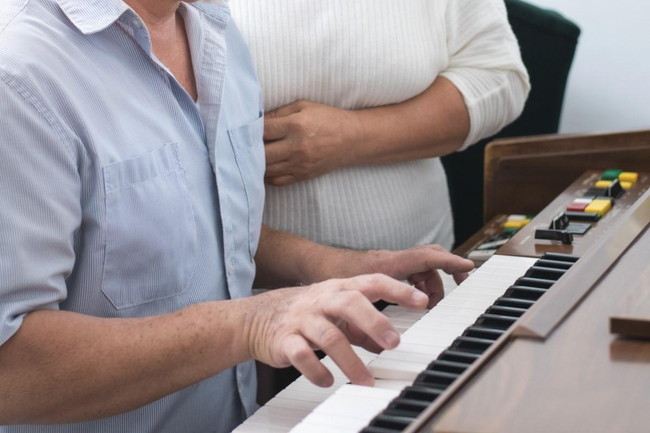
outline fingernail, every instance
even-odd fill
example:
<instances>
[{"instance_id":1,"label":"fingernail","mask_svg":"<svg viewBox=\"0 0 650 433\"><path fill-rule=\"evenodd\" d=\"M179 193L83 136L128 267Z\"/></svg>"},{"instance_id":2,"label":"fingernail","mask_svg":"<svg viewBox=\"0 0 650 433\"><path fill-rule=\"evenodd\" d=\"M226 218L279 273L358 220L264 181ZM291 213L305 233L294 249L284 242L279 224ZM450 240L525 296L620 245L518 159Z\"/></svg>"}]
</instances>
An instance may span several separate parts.
<instances>
[{"instance_id":1,"label":"fingernail","mask_svg":"<svg viewBox=\"0 0 650 433\"><path fill-rule=\"evenodd\" d=\"M325 388L329 387L333 385L334 381L333 377L329 376L321 379L320 380L318 385Z\"/></svg>"},{"instance_id":2,"label":"fingernail","mask_svg":"<svg viewBox=\"0 0 650 433\"><path fill-rule=\"evenodd\" d=\"M365 375L367 376L363 377L359 383L359 385L368 386L373 386L374 384L374 377L371 375Z\"/></svg>"},{"instance_id":3,"label":"fingernail","mask_svg":"<svg viewBox=\"0 0 650 433\"><path fill-rule=\"evenodd\" d=\"M412 294L413 301L416 303L428 302L428 296L419 290L415 289Z\"/></svg>"},{"instance_id":4,"label":"fingernail","mask_svg":"<svg viewBox=\"0 0 650 433\"><path fill-rule=\"evenodd\" d=\"M399 342L399 336L395 331L391 330L388 330L383 333L383 338L387 348L392 348L396 346Z\"/></svg>"}]
</instances>

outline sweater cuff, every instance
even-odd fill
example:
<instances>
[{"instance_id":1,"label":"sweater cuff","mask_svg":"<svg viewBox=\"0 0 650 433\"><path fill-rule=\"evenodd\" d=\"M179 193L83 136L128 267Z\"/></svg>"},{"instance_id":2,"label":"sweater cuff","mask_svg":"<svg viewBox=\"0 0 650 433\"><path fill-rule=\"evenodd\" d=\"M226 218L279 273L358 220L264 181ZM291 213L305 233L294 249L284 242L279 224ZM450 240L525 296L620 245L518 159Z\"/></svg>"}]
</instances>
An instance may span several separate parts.
<instances>
[{"instance_id":1,"label":"sweater cuff","mask_svg":"<svg viewBox=\"0 0 650 433\"><path fill-rule=\"evenodd\" d=\"M463 144L457 151L461 151L482 139L495 134L518 117L522 112L530 87L527 76L523 77L513 71L488 71L479 69L464 68L460 69L450 69L440 74L450 80L462 94L469 113L470 123L470 130Z\"/></svg>"}]
</instances>

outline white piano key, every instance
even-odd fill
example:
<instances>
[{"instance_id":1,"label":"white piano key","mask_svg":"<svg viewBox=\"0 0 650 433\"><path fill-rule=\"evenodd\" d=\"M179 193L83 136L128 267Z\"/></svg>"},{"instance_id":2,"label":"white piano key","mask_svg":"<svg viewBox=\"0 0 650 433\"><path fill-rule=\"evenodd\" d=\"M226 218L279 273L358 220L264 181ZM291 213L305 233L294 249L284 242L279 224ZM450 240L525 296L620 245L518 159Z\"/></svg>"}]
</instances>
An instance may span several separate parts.
<instances>
[{"instance_id":1,"label":"white piano key","mask_svg":"<svg viewBox=\"0 0 650 433\"><path fill-rule=\"evenodd\" d=\"M459 290L450 295L449 299L483 299L492 301L494 298L494 293L484 292L478 288L475 290Z\"/></svg>"},{"instance_id":2,"label":"white piano key","mask_svg":"<svg viewBox=\"0 0 650 433\"><path fill-rule=\"evenodd\" d=\"M420 352L392 350L387 353L382 359L387 360L399 361L403 360L407 360L410 362L428 364L432 359L432 353L439 353L447 347L447 345L444 346L439 346L435 348L430 348L425 352ZM371 371L375 372L374 371L375 363L371 367Z\"/></svg>"},{"instance_id":3,"label":"white piano key","mask_svg":"<svg viewBox=\"0 0 650 433\"><path fill-rule=\"evenodd\" d=\"M371 366L376 360L385 356L390 352L395 351L421 353L425 353L429 350L434 350L439 347L445 347L449 345L457 335L453 334L445 335L440 335L433 333L425 339L424 338L420 339L412 338L414 339L403 339L401 343L394 349L384 351L367 365Z\"/></svg>"},{"instance_id":4,"label":"white piano key","mask_svg":"<svg viewBox=\"0 0 650 433\"><path fill-rule=\"evenodd\" d=\"M310 399L308 395L306 399L298 399L293 397L289 398L280 398L276 396L276 397L270 400L264 407L289 408L298 411L304 411L308 413L312 411L323 400L317 399Z\"/></svg>"},{"instance_id":5,"label":"white piano key","mask_svg":"<svg viewBox=\"0 0 650 433\"><path fill-rule=\"evenodd\" d=\"M440 271L439 274L443 283L443 287L445 295L446 296L448 295L455 290L458 285L453 278L453 276Z\"/></svg>"},{"instance_id":6,"label":"white piano key","mask_svg":"<svg viewBox=\"0 0 650 433\"><path fill-rule=\"evenodd\" d=\"M254 416L245 422L248 424L267 425L272 425L289 430L296 425L310 413L309 411L292 410L291 408L282 408L265 405L255 412Z\"/></svg>"},{"instance_id":7,"label":"white piano key","mask_svg":"<svg viewBox=\"0 0 650 433\"><path fill-rule=\"evenodd\" d=\"M265 404L274 404L276 400L279 402L286 402L293 400L311 402L321 402L326 398L333 393L327 388L315 387L318 389L300 389L293 385L290 385L279 393L272 399Z\"/></svg>"},{"instance_id":8,"label":"white piano key","mask_svg":"<svg viewBox=\"0 0 650 433\"><path fill-rule=\"evenodd\" d=\"M482 313L476 310L465 308L458 308L442 305L437 307L435 312L422 318L420 321L416 322L413 326L418 326L431 320L435 320L439 317L455 322L471 323L475 321L478 316Z\"/></svg>"},{"instance_id":9,"label":"white piano key","mask_svg":"<svg viewBox=\"0 0 650 433\"><path fill-rule=\"evenodd\" d=\"M480 315L485 309L492 305L494 301L493 297L489 299L467 298L455 297L451 297L442 300L438 305L443 306L454 308L466 308L474 310L479 312Z\"/></svg>"},{"instance_id":10,"label":"white piano key","mask_svg":"<svg viewBox=\"0 0 650 433\"><path fill-rule=\"evenodd\" d=\"M417 344L425 346L431 345L435 346L453 341L459 334L457 329L450 328L442 329L435 327L421 326L416 329L409 330L409 332L405 333L401 339L400 344L394 349L401 350L408 344ZM462 328L461 331L465 329L466 328Z\"/></svg>"},{"instance_id":11,"label":"white piano key","mask_svg":"<svg viewBox=\"0 0 650 433\"><path fill-rule=\"evenodd\" d=\"M437 323L432 321L417 327L411 328L407 334L401 338L401 341L405 341L407 342L415 339L426 338L430 335L440 333L455 333L456 336L460 335L467 327L467 323Z\"/></svg>"},{"instance_id":12,"label":"white piano key","mask_svg":"<svg viewBox=\"0 0 650 433\"><path fill-rule=\"evenodd\" d=\"M290 429L280 426L272 424L268 424L264 425L249 421L245 421L245 422L239 425L232 433L287 433Z\"/></svg>"},{"instance_id":13,"label":"white piano key","mask_svg":"<svg viewBox=\"0 0 650 433\"><path fill-rule=\"evenodd\" d=\"M420 310L409 309L395 305L388 305L382 312L385 316L391 320L397 319L410 320L414 322L418 320L428 312L429 310L424 309Z\"/></svg>"},{"instance_id":14,"label":"white piano key","mask_svg":"<svg viewBox=\"0 0 650 433\"><path fill-rule=\"evenodd\" d=\"M392 380L376 379L375 382L374 388L389 389L395 390L400 392L408 386L412 385L412 380Z\"/></svg>"},{"instance_id":15,"label":"white piano key","mask_svg":"<svg viewBox=\"0 0 650 433\"><path fill-rule=\"evenodd\" d=\"M377 358L369 367L371 372L376 379L399 380L414 380L418 374L426 368L429 362L411 362L407 360L394 360L383 357L381 358Z\"/></svg>"},{"instance_id":16,"label":"white piano key","mask_svg":"<svg viewBox=\"0 0 650 433\"><path fill-rule=\"evenodd\" d=\"M299 424L291 430L292 433L334 432L338 433L357 432L361 429L394 398L399 394L398 390L350 385L342 387L329 399L318 407Z\"/></svg>"},{"instance_id":17,"label":"white piano key","mask_svg":"<svg viewBox=\"0 0 650 433\"><path fill-rule=\"evenodd\" d=\"M402 334L411 327L412 327L415 322L414 321L398 319L392 319L391 323L395 329L400 335Z\"/></svg>"}]
</instances>

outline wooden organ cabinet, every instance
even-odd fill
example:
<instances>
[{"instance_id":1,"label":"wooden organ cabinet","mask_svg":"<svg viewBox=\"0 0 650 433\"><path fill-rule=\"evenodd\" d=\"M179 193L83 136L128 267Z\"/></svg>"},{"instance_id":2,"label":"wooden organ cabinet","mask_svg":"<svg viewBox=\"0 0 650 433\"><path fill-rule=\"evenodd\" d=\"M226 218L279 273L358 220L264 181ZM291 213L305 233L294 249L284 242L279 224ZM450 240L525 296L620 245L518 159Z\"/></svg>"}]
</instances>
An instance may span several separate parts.
<instances>
[{"instance_id":1,"label":"wooden organ cabinet","mask_svg":"<svg viewBox=\"0 0 650 433\"><path fill-rule=\"evenodd\" d=\"M496 142L488 146L486 165L486 228L459 248L459 253L468 253L503 226L504 214L535 215L490 256L472 275L429 312L420 313L389 307L386 313L403 333L399 347L376 355L358 351L378 380L374 388L349 385L339 371L334 388L322 391L300 377L238 428L235 432L356 432L375 433L408 432L650 432L650 188L650 131L630 133L566 137L558 136ZM328 357L323 362L337 370Z\"/></svg>"}]
</instances>

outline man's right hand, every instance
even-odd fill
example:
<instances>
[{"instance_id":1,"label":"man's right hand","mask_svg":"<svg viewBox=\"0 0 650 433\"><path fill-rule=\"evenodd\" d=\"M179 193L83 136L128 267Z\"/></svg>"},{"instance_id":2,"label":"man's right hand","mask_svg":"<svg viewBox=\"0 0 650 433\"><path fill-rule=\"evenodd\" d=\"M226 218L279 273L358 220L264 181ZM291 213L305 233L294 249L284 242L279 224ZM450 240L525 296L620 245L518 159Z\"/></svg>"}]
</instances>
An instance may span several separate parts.
<instances>
[{"instance_id":1,"label":"man's right hand","mask_svg":"<svg viewBox=\"0 0 650 433\"><path fill-rule=\"evenodd\" d=\"M254 358L275 367L285 367L292 365L317 386L330 386L333 382L333 375L319 360L313 350L320 349L332 358L352 383L372 386L374 379L366 367L351 348L351 343L375 352L396 347L399 342L399 335L384 315L375 309L372 303L381 299L410 308L425 308L429 299L425 294L413 287L381 274L373 274L344 279L333 279L307 286L275 290L241 301L251 303L245 325L248 338L250 355Z\"/></svg>"}]
</instances>

